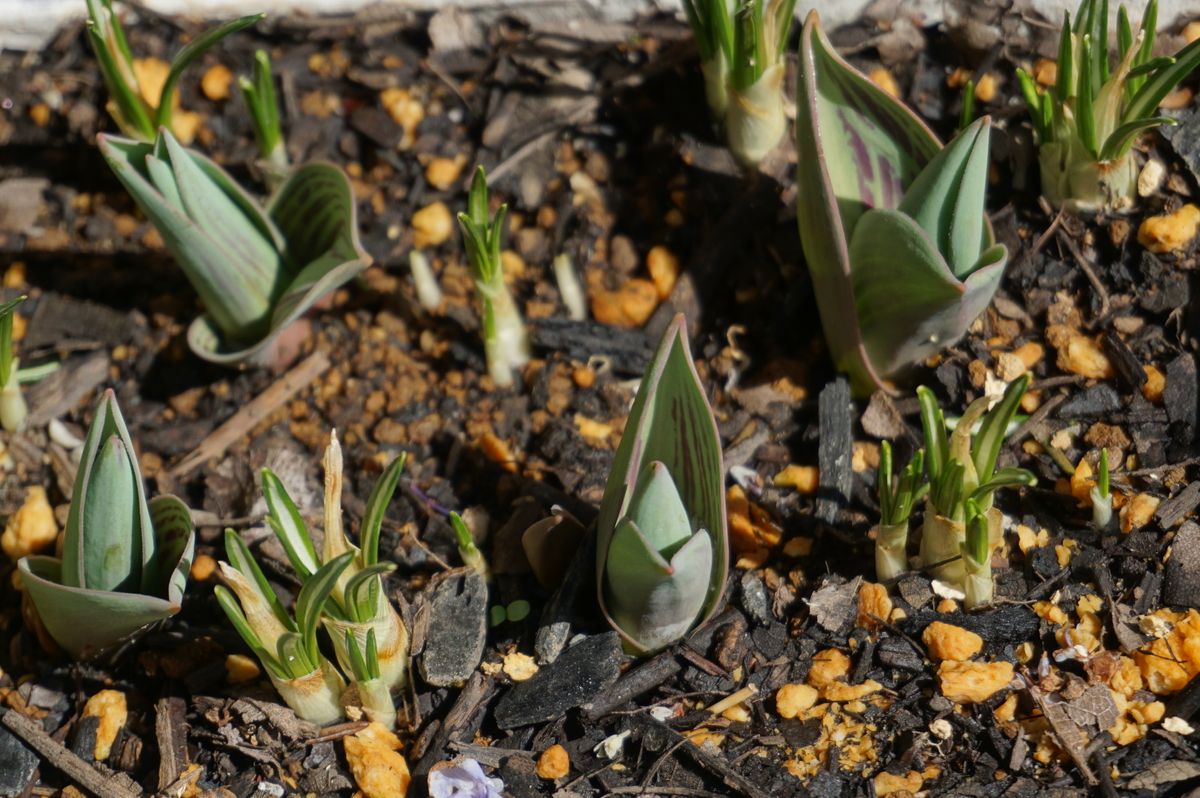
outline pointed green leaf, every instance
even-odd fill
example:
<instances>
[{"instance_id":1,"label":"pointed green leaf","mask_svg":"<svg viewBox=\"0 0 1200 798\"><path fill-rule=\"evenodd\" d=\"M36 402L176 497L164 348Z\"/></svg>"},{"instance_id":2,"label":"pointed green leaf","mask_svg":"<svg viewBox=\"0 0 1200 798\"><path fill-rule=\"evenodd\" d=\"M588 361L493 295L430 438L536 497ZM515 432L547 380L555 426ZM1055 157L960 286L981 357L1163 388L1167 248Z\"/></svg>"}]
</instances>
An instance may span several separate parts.
<instances>
[{"instance_id":1,"label":"pointed green leaf","mask_svg":"<svg viewBox=\"0 0 1200 798\"><path fill-rule=\"evenodd\" d=\"M378 582L383 575L396 569L395 563L377 563L354 573L347 582L344 589L347 607L353 610L348 613L351 621L357 623L367 623L376 612L376 599L379 595Z\"/></svg>"},{"instance_id":2,"label":"pointed green leaf","mask_svg":"<svg viewBox=\"0 0 1200 798\"><path fill-rule=\"evenodd\" d=\"M298 631L295 622L284 607L255 560L244 540L232 529L226 528L224 535L225 552L231 566L249 579L252 586L269 608L282 626L289 631Z\"/></svg>"},{"instance_id":3,"label":"pointed green leaf","mask_svg":"<svg viewBox=\"0 0 1200 798\"><path fill-rule=\"evenodd\" d=\"M1136 137L1146 130L1165 125L1176 125L1178 121L1170 117L1154 117L1146 119L1136 120L1122 125L1113 132L1104 143L1100 153L1099 161L1105 161L1114 160L1128 153Z\"/></svg>"},{"instance_id":4,"label":"pointed green leaf","mask_svg":"<svg viewBox=\"0 0 1200 798\"><path fill-rule=\"evenodd\" d=\"M245 16L229 21L206 31L193 39L176 54L162 88L155 120L156 126L169 125L173 106L173 96L176 85L184 70L210 48L227 35L250 26L264 18L265 14Z\"/></svg>"},{"instance_id":5,"label":"pointed green leaf","mask_svg":"<svg viewBox=\"0 0 1200 798\"><path fill-rule=\"evenodd\" d=\"M1087 67L1091 60L1093 44L1089 36L1085 35L1081 42L1082 60L1085 66L1080 69L1076 104L1076 124L1080 141L1094 160L1099 154L1094 108L1094 93L1100 84L1093 84L1094 70Z\"/></svg>"},{"instance_id":6,"label":"pointed green leaf","mask_svg":"<svg viewBox=\"0 0 1200 798\"><path fill-rule=\"evenodd\" d=\"M263 468L261 474L261 489L269 511L268 521L276 533L293 567L302 581L308 580L320 567L320 562L306 524L280 479L269 468Z\"/></svg>"},{"instance_id":7,"label":"pointed green leaf","mask_svg":"<svg viewBox=\"0 0 1200 798\"><path fill-rule=\"evenodd\" d=\"M1188 45L1174 55L1175 63L1160 70L1148 78L1124 109L1122 116L1122 121L1132 121L1152 116L1162 101L1177 85L1200 65L1200 39Z\"/></svg>"},{"instance_id":8,"label":"pointed green leaf","mask_svg":"<svg viewBox=\"0 0 1200 798\"><path fill-rule=\"evenodd\" d=\"M1008 425L1019 406L1020 401L1029 385L1031 378L1026 372L1009 384L999 402L983 417L979 432L974 436L971 455L978 478L982 483L991 478L1004 440L1006 436Z\"/></svg>"},{"instance_id":9,"label":"pointed green leaf","mask_svg":"<svg viewBox=\"0 0 1200 798\"><path fill-rule=\"evenodd\" d=\"M949 445L943 413L933 392L925 386L919 386L916 390L919 402L921 422L924 436L926 457L926 467L930 480L935 483L939 481L948 459Z\"/></svg>"},{"instance_id":10,"label":"pointed green leaf","mask_svg":"<svg viewBox=\"0 0 1200 798\"><path fill-rule=\"evenodd\" d=\"M1074 57L1075 44L1072 35L1071 21L1069 12L1064 11L1064 21L1061 29L1058 58L1056 84L1056 94L1060 103L1064 103L1069 99L1075 96L1076 86L1076 79Z\"/></svg>"},{"instance_id":11,"label":"pointed green leaf","mask_svg":"<svg viewBox=\"0 0 1200 798\"><path fill-rule=\"evenodd\" d=\"M398 457L394 458L374 485L366 503L359 536L364 565L371 565L378 561L378 549L381 530L386 511L391 501L405 466L406 454L402 452Z\"/></svg>"},{"instance_id":12,"label":"pointed green leaf","mask_svg":"<svg viewBox=\"0 0 1200 798\"><path fill-rule=\"evenodd\" d=\"M214 588L214 593L220 606L245 643L274 678L286 680L291 677L281 666L277 659L275 652L268 651L257 634L249 624L237 601L231 592L221 584Z\"/></svg>"},{"instance_id":13,"label":"pointed green leaf","mask_svg":"<svg viewBox=\"0 0 1200 798\"><path fill-rule=\"evenodd\" d=\"M627 515L645 535L649 545L669 559L673 550L681 545L693 535L688 515L675 484L666 466L662 462L654 461L646 464L634 488L634 495L627 508Z\"/></svg>"},{"instance_id":14,"label":"pointed green leaf","mask_svg":"<svg viewBox=\"0 0 1200 798\"><path fill-rule=\"evenodd\" d=\"M909 187L898 209L909 216L928 233L956 278L965 278L978 259L985 236L985 208L990 130L990 120L985 116L961 132L931 160ZM851 261L857 271L859 264L852 242Z\"/></svg>"},{"instance_id":15,"label":"pointed green leaf","mask_svg":"<svg viewBox=\"0 0 1200 798\"><path fill-rule=\"evenodd\" d=\"M303 641L303 649L314 666L319 661L320 655L316 635L321 613L326 602L341 575L350 564L354 556L353 552L346 552L332 560L324 564L309 578L305 580L296 602L296 623Z\"/></svg>"},{"instance_id":16,"label":"pointed green leaf","mask_svg":"<svg viewBox=\"0 0 1200 798\"><path fill-rule=\"evenodd\" d=\"M996 258L990 263L980 262L964 284L953 275L927 234L909 217L897 211L874 210L863 215L849 249L855 265L854 284L858 315L864 332L866 350L872 362L886 374L930 356L957 341L988 304L1002 277L1005 251L1002 246L988 251Z\"/></svg>"}]
</instances>

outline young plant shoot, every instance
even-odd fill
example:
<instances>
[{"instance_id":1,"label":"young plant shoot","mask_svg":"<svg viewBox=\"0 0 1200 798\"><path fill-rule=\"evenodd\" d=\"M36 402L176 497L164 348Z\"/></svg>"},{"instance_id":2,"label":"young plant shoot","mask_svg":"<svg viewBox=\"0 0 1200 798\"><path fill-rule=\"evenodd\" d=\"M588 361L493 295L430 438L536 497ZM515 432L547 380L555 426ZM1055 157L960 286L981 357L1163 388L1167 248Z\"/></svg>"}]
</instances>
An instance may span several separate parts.
<instances>
[{"instance_id":1,"label":"young plant shoot","mask_svg":"<svg viewBox=\"0 0 1200 798\"><path fill-rule=\"evenodd\" d=\"M188 344L204 360L225 365L270 363L278 336L323 297L364 270L372 261L359 242L355 203L349 181L341 170L328 163L306 163L293 171L264 208L211 160L183 146L165 129L152 144L101 135L98 143L106 160L160 235L205 305L206 313L188 327Z\"/></svg>"},{"instance_id":2,"label":"young plant shoot","mask_svg":"<svg viewBox=\"0 0 1200 798\"><path fill-rule=\"evenodd\" d=\"M13 339L13 317L17 306L28 297L21 296L0 305L0 428L10 432L18 431L23 428L28 409L20 389L19 360L15 354Z\"/></svg>"},{"instance_id":3,"label":"young plant shoot","mask_svg":"<svg viewBox=\"0 0 1200 798\"><path fill-rule=\"evenodd\" d=\"M215 594L220 605L237 631L263 665L268 677L280 695L301 719L320 724L332 723L343 718L341 698L345 683L338 671L320 652L317 635L323 608L338 580L350 564L353 555L348 552L324 564L304 580L296 602L295 618L287 613L242 539L233 529L225 529L225 549L229 562L220 562L222 576L233 592L223 586L215 587Z\"/></svg>"},{"instance_id":4,"label":"young plant shoot","mask_svg":"<svg viewBox=\"0 0 1200 798\"><path fill-rule=\"evenodd\" d=\"M1149 0L1135 36L1123 4L1118 14L1116 67L1110 70L1108 0L1082 0L1073 25L1069 12L1065 12L1059 47L1056 84L1043 93L1026 71L1017 69L1020 86L1031 115L1039 154L1042 192L1051 204L1078 211L1118 211L1131 209L1136 193L1138 166L1131 150L1137 136L1148 129L1177 122L1169 117L1156 115L1160 102L1200 64L1200 42L1192 42L1172 57L1153 57L1157 19L1157 0Z\"/></svg>"},{"instance_id":5,"label":"young plant shoot","mask_svg":"<svg viewBox=\"0 0 1200 798\"><path fill-rule=\"evenodd\" d=\"M272 191L284 182L289 168L289 162L284 141L270 58L266 50L257 50L255 56L255 62L252 78L239 77L238 82L241 93L249 111L266 183Z\"/></svg>"},{"instance_id":6,"label":"young plant shoot","mask_svg":"<svg viewBox=\"0 0 1200 798\"><path fill-rule=\"evenodd\" d=\"M348 703L361 705L368 719L391 729L395 726L396 712L390 689L382 677L378 661L378 648L374 629L368 632L365 644L361 644L350 630L345 631L344 647L349 657L352 694L344 697L343 703Z\"/></svg>"},{"instance_id":7,"label":"young plant shoot","mask_svg":"<svg viewBox=\"0 0 1200 798\"><path fill-rule=\"evenodd\" d=\"M497 387L510 387L513 383L513 370L528 362L530 354L527 332L522 318L504 280L500 254L505 222L507 217L507 204L502 204L493 216L489 217L489 201L486 174L481 165L474 176L468 199L468 212L457 214L471 267L473 278L483 306L482 331L489 374Z\"/></svg>"},{"instance_id":8,"label":"young plant shoot","mask_svg":"<svg viewBox=\"0 0 1200 798\"><path fill-rule=\"evenodd\" d=\"M991 597L990 556L1002 537L1001 514L992 504L995 491L1004 487L1036 484L1035 476L1025 469L996 467L1008 426L1030 381L1026 373L1011 383L997 403L989 410L990 397L984 396L970 404L949 435L945 420L933 392L923 386L917 388L925 441L925 463L929 486L922 531L921 558L923 567L938 579L963 587L968 609L990 602ZM979 432L972 436L972 428L979 422Z\"/></svg>"},{"instance_id":9,"label":"young plant shoot","mask_svg":"<svg viewBox=\"0 0 1200 798\"><path fill-rule=\"evenodd\" d=\"M487 561L476 545L470 530L459 514L455 512L450 512L449 519L452 528L455 534L458 550L465 565L478 573L486 580L490 580L490 571Z\"/></svg>"},{"instance_id":10,"label":"young plant shoot","mask_svg":"<svg viewBox=\"0 0 1200 798\"><path fill-rule=\"evenodd\" d=\"M189 509L174 496L160 496L147 502L136 452L111 389L102 396L88 431L77 472L63 542L61 559L44 556L26 556L17 563L23 584L47 631L73 658L87 659L113 647L148 625L176 614L180 608L195 546Z\"/></svg>"},{"instance_id":11,"label":"young plant shoot","mask_svg":"<svg viewBox=\"0 0 1200 798\"><path fill-rule=\"evenodd\" d=\"M601 610L633 654L650 654L671 645L712 614L722 594L729 560L720 444L715 422L689 352L685 320L681 314L670 324L639 386L605 489L597 523L597 578Z\"/></svg>"},{"instance_id":12,"label":"young plant shoot","mask_svg":"<svg viewBox=\"0 0 1200 798\"><path fill-rule=\"evenodd\" d=\"M338 578L325 609L324 623L343 671L353 673L351 653L346 644L346 633L351 633L361 651L366 650L368 637L374 634L380 676L389 690L397 690L405 684L409 641L408 632L384 590L382 575L394 569L394 563L380 563L378 556L379 542L384 514L402 475L405 457L401 455L386 468L368 497L357 548L348 541L342 526L341 497L343 466L340 446L334 433L325 454L324 539L322 553L318 556L309 531L298 509L277 476L267 469L262 472L262 490L268 506L268 520L302 582L307 581L323 565L347 553L352 555L349 565Z\"/></svg>"},{"instance_id":13,"label":"young plant shoot","mask_svg":"<svg viewBox=\"0 0 1200 798\"><path fill-rule=\"evenodd\" d=\"M893 477L892 446L884 440L881 445L878 485L881 519L877 531L875 560L878 581L885 581L894 579L908 570L907 549L910 516L912 509L928 492L928 485L924 480L924 450L918 450L898 477Z\"/></svg>"},{"instance_id":14,"label":"young plant shoot","mask_svg":"<svg viewBox=\"0 0 1200 798\"><path fill-rule=\"evenodd\" d=\"M1099 458L1096 485L1091 488L1090 497L1092 508L1092 526L1098 532L1103 533L1116 531L1116 519L1113 513L1113 500L1110 487L1110 475L1107 448L1101 448Z\"/></svg>"},{"instance_id":15,"label":"young plant shoot","mask_svg":"<svg viewBox=\"0 0 1200 798\"><path fill-rule=\"evenodd\" d=\"M87 0L88 19L87 24L88 37L98 62L109 97L106 108L125 136L144 142L153 142L161 128L171 129L173 111L178 104L177 86L183 71L225 36L254 24L263 18L263 14L244 16L206 31L193 39L175 55L165 80L155 96L155 88L139 80L139 69L131 51L121 23L112 6L112 0Z\"/></svg>"},{"instance_id":16,"label":"young plant shoot","mask_svg":"<svg viewBox=\"0 0 1200 798\"><path fill-rule=\"evenodd\" d=\"M778 144L786 129L782 90L785 71L784 57L794 18L796 0L746 0L735 5L729 0L685 0L684 6L700 52L708 102L716 119L724 125L727 141L733 154L744 167L753 168Z\"/></svg>"},{"instance_id":17,"label":"young plant shoot","mask_svg":"<svg viewBox=\"0 0 1200 798\"><path fill-rule=\"evenodd\" d=\"M843 60L825 37L814 11L802 30L797 121L798 187L797 211L803 249L812 276L826 340L837 367L848 374L858 395L889 386L887 379L958 340L989 303L1000 282L1008 252L995 242L985 212L990 120L985 116L971 124L944 148L920 119Z\"/></svg>"}]
</instances>

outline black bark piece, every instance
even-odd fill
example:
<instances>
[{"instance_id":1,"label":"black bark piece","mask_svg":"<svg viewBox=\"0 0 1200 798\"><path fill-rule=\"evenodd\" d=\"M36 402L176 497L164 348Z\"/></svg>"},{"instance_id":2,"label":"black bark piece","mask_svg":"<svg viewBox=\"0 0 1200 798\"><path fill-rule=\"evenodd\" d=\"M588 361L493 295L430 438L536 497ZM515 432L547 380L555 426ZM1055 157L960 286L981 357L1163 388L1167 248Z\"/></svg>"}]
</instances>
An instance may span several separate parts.
<instances>
[{"instance_id":1,"label":"black bark piece","mask_svg":"<svg viewBox=\"0 0 1200 798\"><path fill-rule=\"evenodd\" d=\"M1197 417L1197 374L1195 361L1191 353L1183 353L1166 365L1166 384L1163 394L1163 400L1172 428L1172 437L1177 444L1181 442L1190 443L1194 440ZM1175 425L1179 425L1180 429L1176 429Z\"/></svg>"},{"instance_id":2,"label":"black bark piece","mask_svg":"<svg viewBox=\"0 0 1200 798\"><path fill-rule=\"evenodd\" d=\"M447 573L439 578L432 587L429 609L429 623L426 633L424 649L417 662L423 679L429 684L440 687L462 684L471 676L482 658L487 632L488 589L483 577L472 568Z\"/></svg>"},{"instance_id":3,"label":"black bark piece","mask_svg":"<svg viewBox=\"0 0 1200 798\"><path fill-rule=\"evenodd\" d=\"M85 301L55 293L48 293L40 299L29 323L28 331L22 342L23 350L28 352L46 349L71 350L96 345L110 347L140 339L145 335L145 322L139 315L119 312L105 305Z\"/></svg>"},{"instance_id":4,"label":"black bark piece","mask_svg":"<svg viewBox=\"0 0 1200 798\"><path fill-rule=\"evenodd\" d=\"M1181 273L1171 265L1164 262L1150 252L1143 252L1139 265L1142 277L1137 286L1137 301L1139 308L1152 313L1166 313L1188 304L1190 299L1189 286L1186 275Z\"/></svg>"},{"instance_id":5,"label":"black bark piece","mask_svg":"<svg viewBox=\"0 0 1200 798\"><path fill-rule=\"evenodd\" d=\"M502 729L511 729L552 720L568 710L588 703L607 690L617 681L624 656L620 639L615 631L589 637L567 649L551 664L544 667L528 680L517 684L499 700L495 710L496 723Z\"/></svg>"},{"instance_id":6,"label":"black bark piece","mask_svg":"<svg viewBox=\"0 0 1200 798\"><path fill-rule=\"evenodd\" d=\"M819 399L819 416L820 440L818 453L819 475L819 487L816 508L816 517L827 524L833 524L839 511L848 504L853 479L852 462L853 434L853 405L848 381L843 378L839 378L823 387Z\"/></svg>"},{"instance_id":7,"label":"black bark piece","mask_svg":"<svg viewBox=\"0 0 1200 798\"><path fill-rule=\"evenodd\" d=\"M1200 608L1200 525L1188 520L1180 529L1173 540L1171 558L1166 564L1163 577L1163 595L1165 603L1172 606L1183 606Z\"/></svg>"},{"instance_id":8,"label":"black bark piece","mask_svg":"<svg viewBox=\"0 0 1200 798\"><path fill-rule=\"evenodd\" d=\"M1174 496L1162 502L1157 509L1156 516L1161 527L1165 530L1172 528L1200 504L1200 481L1190 484Z\"/></svg>"},{"instance_id":9,"label":"black bark piece","mask_svg":"<svg viewBox=\"0 0 1200 798\"><path fill-rule=\"evenodd\" d=\"M1102 345L1113 367L1123 392L1127 394L1139 391L1148 379L1141 361L1136 357L1123 340L1113 332L1109 331L1104 334L1102 340Z\"/></svg>"},{"instance_id":10,"label":"black bark piece","mask_svg":"<svg viewBox=\"0 0 1200 798\"><path fill-rule=\"evenodd\" d=\"M978 634L988 645L995 646L1018 643L1037 638L1039 629L1039 618L1030 608L1020 605L1009 605L977 613L957 615L950 619L943 615L929 611L919 612L903 622L902 630L915 639L919 638L925 627L934 621L941 620Z\"/></svg>"},{"instance_id":11,"label":"black bark piece","mask_svg":"<svg viewBox=\"0 0 1200 798\"><path fill-rule=\"evenodd\" d=\"M535 655L542 664L553 663L560 655L571 637L573 629L584 619L595 612L596 581L595 577L596 539L594 523L587 531L561 584L543 610L534 644Z\"/></svg>"},{"instance_id":12,"label":"black bark piece","mask_svg":"<svg viewBox=\"0 0 1200 798\"><path fill-rule=\"evenodd\" d=\"M637 697L658 687L673 677L681 670L681 666L673 654L664 653L621 676L612 688L585 707L585 714L591 720L596 720Z\"/></svg>"},{"instance_id":13,"label":"black bark piece","mask_svg":"<svg viewBox=\"0 0 1200 798\"><path fill-rule=\"evenodd\" d=\"M1069 420L1083 418L1105 418L1119 410L1121 406L1120 397L1112 386L1107 383L1100 383L1096 385L1085 389L1066 401L1057 409L1056 416L1061 419Z\"/></svg>"},{"instance_id":14,"label":"black bark piece","mask_svg":"<svg viewBox=\"0 0 1200 798\"><path fill-rule=\"evenodd\" d=\"M0 764L0 796L11 798L24 794L39 764L39 757L21 739L4 727L0 727Z\"/></svg>"},{"instance_id":15,"label":"black bark piece","mask_svg":"<svg viewBox=\"0 0 1200 798\"><path fill-rule=\"evenodd\" d=\"M588 321L575 321L563 318L541 318L530 321L530 337L532 346L543 351L562 352L566 357L586 362L592 355L601 355L608 358L614 372L629 376L641 376L653 355L653 345L642 330L621 328Z\"/></svg>"}]
</instances>

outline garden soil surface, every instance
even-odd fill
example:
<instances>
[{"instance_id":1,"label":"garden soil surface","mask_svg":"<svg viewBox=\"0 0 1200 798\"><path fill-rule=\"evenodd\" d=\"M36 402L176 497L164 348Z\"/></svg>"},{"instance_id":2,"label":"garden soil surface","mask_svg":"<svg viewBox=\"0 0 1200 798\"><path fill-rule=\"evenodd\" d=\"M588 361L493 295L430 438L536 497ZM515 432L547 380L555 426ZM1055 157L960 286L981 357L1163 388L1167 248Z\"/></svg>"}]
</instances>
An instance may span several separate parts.
<instances>
[{"instance_id":1,"label":"garden soil surface","mask_svg":"<svg viewBox=\"0 0 1200 798\"><path fill-rule=\"evenodd\" d=\"M786 141L750 176L738 170L709 119L689 30L674 18L576 25L547 15L372 12L338 19L274 18L223 42L186 73L178 115L194 142L249 186L260 187L249 123L235 83L262 46L274 57L291 160L326 159L348 170L372 267L313 315L297 356L281 370L229 371L202 363L187 350L184 330L199 311L194 292L98 153L95 134L114 128L82 23L65 28L43 52L0 53L0 299L28 293L16 326L22 365L61 361L59 371L25 390L32 416L25 432L0 435L0 514L17 538L30 487L43 487L61 530L74 479L73 439L82 438L101 390L116 391L153 493L176 493L194 509L198 551L181 613L89 663L70 663L42 632L7 556L0 572L0 794L351 795L360 788L344 742L368 725L359 717L325 729L297 720L253 666L213 595L226 526L244 535L286 602L299 585L264 522L257 473L272 467L316 530L321 526L321 454L335 428L346 451L345 524L353 534L381 468L406 452L405 476L385 520L381 556L398 564L386 587L414 632L413 680L398 700L401 750L421 796L431 769L473 758L513 796L1182 796L1200 793L1200 739L1190 725L1200 705L1200 456L1197 450L1196 249L1186 230L1174 250L1155 253L1138 241L1142 221L1191 203L1200 173L1200 120L1190 81L1168 103L1181 125L1137 144L1157 175L1131 215L1079 218L1039 204L1034 149L1012 70L1053 55L1058 27L998 2L952 3L947 25L926 29L888 5L831 38L856 65L891 86L943 136L954 134L966 77L980 86L976 110L994 117L991 219L1011 258L998 297L962 340L897 383L897 392L853 400L830 364L796 228L793 150ZM547 545L573 572L561 588L535 580L520 541L526 528L555 510L591 522L637 381L662 330L682 311L722 438L734 559L722 610L680 644L645 661L629 658L596 614L587 542L564 532ZM872 534L880 440L893 440L902 464L920 441L914 385L930 385L949 414L1028 370L1034 381L1002 460L1034 470L1038 486L997 497L1007 519L993 606L968 614L944 587L915 572L881 588L874 583ZM454 220L476 163L511 210L504 268L529 325L535 355L512 389L497 390L486 375L475 296ZM203 25L139 10L127 20L134 53L166 60ZM1108 448L1121 530L1103 535L1091 529L1088 493L1100 448ZM463 512L494 572L489 587L463 570L445 514ZM407 261L414 247L427 254L445 295L437 309L418 303ZM551 263L565 253L587 294L587 320L570 320ZM125 696L125 721L84 706L103 689ZM514 621L502 610L523 599L533 611ZM543 753L561 745L567 766ZM1178 44L1182 19L1162 39Z\"/></svg>"}]
</instances>

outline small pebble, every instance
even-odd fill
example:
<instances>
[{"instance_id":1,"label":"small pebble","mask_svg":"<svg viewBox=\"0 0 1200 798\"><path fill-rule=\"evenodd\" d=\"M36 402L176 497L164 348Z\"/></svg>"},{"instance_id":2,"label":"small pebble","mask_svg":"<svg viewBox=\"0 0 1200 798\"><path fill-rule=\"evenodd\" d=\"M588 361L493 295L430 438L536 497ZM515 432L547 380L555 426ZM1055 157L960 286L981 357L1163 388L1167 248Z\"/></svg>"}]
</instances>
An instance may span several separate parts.
<instances>
[{"instance_id":1,"label":"small pebble","mask_svg":"<svg viewBox=\"0 0 1200 798\"><path fill-rule=\"evenodd\" d=\"M1140 172L1137 181L1138 196L1145 198L1157 193L1162 186L1166 176L1166 168L1160 160L1151 157L1146 163Z\"/></svg>"},{"instance_id":2,"label":"small pebble","mask_svg":"<svg viewBox=\"0 0 1200 798\"><path fill-rule=\"evenodd\" d=\"M199 582L203 582L210 578L216 569L216 560L208 554L201 554L196 556L190 570L190 575L193 580Z\"/></svg>"},{"instance_id":3,"label":"small pebble","mask_svg":"<svg viewBox=\"0 0 1200 798\"><path fill-rule=\"evenodd\" d=\"M0 547L14 562L25 556L37 553L52 546L57 538L58 530L53 510L48 501L45 488L39 485L27 487L24 503L9 519L0 538Z\"/></svg>"},{"instance_id":4,"label":"small pebble","mask_svg":"<svg viewBox=\"0 0 1200 798\"><path fill-rule=\"evenodd\" d=\"M819 485L819 469L815 466L805 466L790 464L777 474L772 482L778 487L791 487L801 494L808 495L815 493Z\"/></svg>"},{"instance_id":5,"label":"small pebble","mask_svg":"<svg viewBox=\"0 0 1200 798\"><path fill-rule=\"evenodd\" d=\"M1006 688L1012 680L1014 671L1011 663L1005 662L984 663L970 662L943 661L939 666L938 673L942 695L957 704L974 704L984 702L1000 691Z\"/></svg>"},{"instance_id":6,"label":"small pebble","mask_svg":"<svg viewBox=\"0 0 1200 798\"><path fill-rule=\"evenodd\" d=\"M932 658L941 661L965 661L979 653L983 646L983 640L979 635L951 624L935 621L925 628L921 638L928 648Z\"/></svg>"},{"instance_id":7,"label":"small pebble","mask_svg":"<svg viewBox=\"0 0 1200 798\"><path fill-rule=\"evenodd\" d=\"M647 255L646 262L648 271L657 291L660 300L666 300L670 295L677 280L680 268L678 258L665 246L659 245L652 248Z\"/></svg>"},{"instance_id":8,"label":"small pebble","mask_svg":"<svg viewBox=\"0 0 1200 798\"><path fill-rule=\"evenodd\" d=\"M818 688L823 688L845 677L850 671L851 662L846 654L837 649L826 649L814 655L807 679L808 684Z\"/></svg>"},{"instance_id":9,"label":"small pebble","mask_svg":"<svg viewBox=\"0 0 1200 798\"><path fill-rule=\"evenodd\" d=\"M1145 399L1154 403L1161 403L1166 383L1166 379L1164 374L1159 369L1152 365L1146 365L1142 368L1147 378L1146 382L1142 386L1142 393Z\"/></svg>"},{"instance_id":10,"label":"small pebble","mask_svg":"<svg viewBox=\"0 0 1200 798\"><path fill-rule=\"evenodd\" d=\"M453 218L448 207L443 202L439 201L421 208L414 213L411 222L414 232L414 245L419 249L437 246L448 240L453 230Z\"/></svg>"},{"instance_id":11,"label":"small pebble","mask_svg":"<svg viewBox=\"0 0 1200 798\"><path fill-rule=\"evenodd\" d=\"M547 748L539 757L536 770L538 777L547 780L554 780L566 777L570 771L570 762L568 753L562 745L554 744Z\"/></svg>"},{"instance_id":12,"label":"small pebble","mask_svg":"<svg viewBox=\"0 0 1200 798\"><path fill-rule=\"evenodd\" d=\"M433 187L439 190L446 190L452 187L460 177L466 159L464 155L460 154L454 158L436 157L432 159L426 167L425 172L426 181Z\"/></svg>"},{"instance_id":13,"label":"small pebble","mask_svg":"<svg viewBox=\"0 0 1200 798\"><path fill-rule=\"evenodd\" d=\"M1147 217L1138 228L1138 242L1151 252L1159 254L1176 251L1183 248L1195 238L1200 220L1200 208L1193 204L1187 204L1170 214Z\"/></svg>"},{"instance_id":14,"label":"small pebble","mask_svg":"<svg viewBox=\"0 0 1200 798\"><path fill-rule=\"evenodd\" d=\"M819 696L817 689L809 685L788 683L782 686L776 693L776 710L783 719L791 719L814 706Z\"/></svg>"},{"instance_id":15,"label":"small pebble","mask_svg":"<svg viewBox=\"0 0 1200 798\"><path fill-rule=\"evenodd\" d=\"M256 661L248 656L238 654L230 654L225 659L226 682L230 684L240 684L252 681L260 676L261 671Z\"/></svg>"},{"instance_id":16,"label":"small pebble","mask_svg":"<svg viewBox=\"0 0 1200 798\"><path fill-rule=\"evenodd\" d=\"M890 71L883 67L878 67L870 72L869 77L872 82L887 94L894 98L899 98L900 94L899 86Z\"/></svg>"},{"instance_id":17,"label":"small pebble","mask_svg":"<svg viewBox=\"0 0 1200 798\"><path fill-rule=\"evenodd\" d=\"M342 738L348 765L363 795L367 798L405 798L411 779L406 760L399 752L401 745L399 738L377 722L371 722L369 726L353 735Z\"/></svg>"},{"instance_id":18,"label":"small pebble","mask_svg":"<svg viewBox=\"0 0 1200 798\"><path fill-rule=\"evenodd\" d=\"M232 72L225 65L218 63L206 70L201 79L201 91L207 99L216 102L227 100L230 95L230 88L233 77Z\"/></svg>"},{"instance_id":19,"label":"small pebble","mask_svg":"<svg viewBox=\"0 0 1200 798\"><path fill-rule=\"evenodd\" d=\"M82 713L82 717L97 717L99 720L93 754L95 760L102 762L108 759L112 745L121 729L125 725L128 714L126 697L121 691L106 689L98 692L88 699Z\"/></svg>"}]
</instances>

